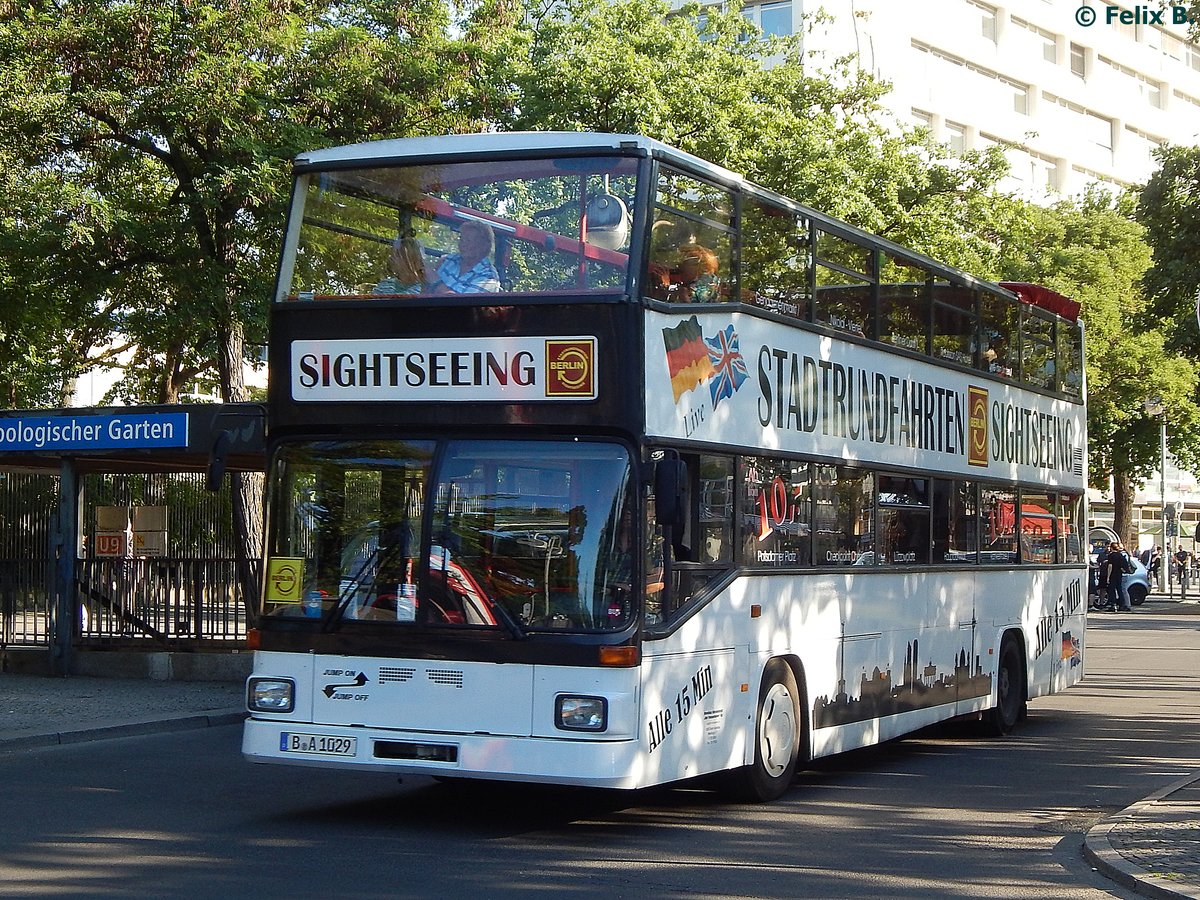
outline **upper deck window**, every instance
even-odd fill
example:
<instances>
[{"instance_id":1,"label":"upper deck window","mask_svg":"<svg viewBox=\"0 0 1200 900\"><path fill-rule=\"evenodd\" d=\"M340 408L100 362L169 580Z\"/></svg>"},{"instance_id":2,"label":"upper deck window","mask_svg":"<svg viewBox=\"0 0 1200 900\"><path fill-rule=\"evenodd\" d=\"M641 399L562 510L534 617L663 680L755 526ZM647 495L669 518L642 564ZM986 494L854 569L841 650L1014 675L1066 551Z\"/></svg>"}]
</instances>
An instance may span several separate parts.
<instances>
[{"instance_id":1,"label":"upper deck window","mask_svg":"<svg viewBox=\"0 0 1200 900\"><path fill-rule=\"evenodd\" d=\"M713 185L663 167L659 174L651 238L650 263L646 283L646 294L655 299L673 302L722 302L732 299L733 196L727 189Z\"/></svg>"},{"instance_id":2,"label":"upper deck window","mask_svg":"<svg viewBox=\"0 0 1200 900\"><path fill-rule=\"evenodd\" d=\"M612 157L587 157L346 168L303 175L293 213L291 251L285 257L280 299L331 299L416 296L424 294L565 293L626 290L637 160Z\"/></svg>"}]
</instances>

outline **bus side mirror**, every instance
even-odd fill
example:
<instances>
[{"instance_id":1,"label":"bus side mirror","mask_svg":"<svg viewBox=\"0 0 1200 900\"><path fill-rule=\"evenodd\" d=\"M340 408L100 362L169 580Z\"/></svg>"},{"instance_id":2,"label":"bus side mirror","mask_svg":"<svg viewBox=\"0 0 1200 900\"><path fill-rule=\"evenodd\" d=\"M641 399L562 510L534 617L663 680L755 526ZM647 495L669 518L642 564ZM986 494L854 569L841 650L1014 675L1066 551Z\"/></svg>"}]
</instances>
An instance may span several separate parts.
<instances>
[{"instance_id":1,"label":"bus side mirror","mask_svg":"<svg viewBox=\"0 0 1200 900\"><path fill-rule=\"evenodd\" d=\"M684 522L684 499L687 476L687 467L682 459L661 459L655 464L654 483L656 522L662 526L681 526Z\"/></svg>"},{"instance_id":2,"label":"bus side mirror","mask_svg":"<svg viewBox=\"0 0 1200 900\"><path fill-rule=\"evenodd\" d=\"M211 492L219 492L225 472L227 457L232 438L230 431L224 429L214 439L209 458L206 487Z\"/></svg>"}]
</instances>

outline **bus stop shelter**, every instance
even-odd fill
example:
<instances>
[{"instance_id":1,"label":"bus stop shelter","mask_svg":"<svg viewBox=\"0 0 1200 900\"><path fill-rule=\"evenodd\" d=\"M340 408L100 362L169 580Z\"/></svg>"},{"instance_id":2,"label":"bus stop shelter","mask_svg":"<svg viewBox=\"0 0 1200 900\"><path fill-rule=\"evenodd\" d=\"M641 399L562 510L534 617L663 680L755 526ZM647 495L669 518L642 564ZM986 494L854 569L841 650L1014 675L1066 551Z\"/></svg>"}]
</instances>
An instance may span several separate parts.
<instances>
[{"instance_id":1,"label":"bus stop shelter","mask_svg":"<svg viewBox=\"0 0 1200 900\"><path fill-rule=\"evenodd\" d=\"M156 624L153 617L132 610L125 598L108 596L124 584L121 577L152 557L169 557L164 512L160 530L144 531L145 547L119 540L120 527L106 533L96 521L84 522L84 485L89 475L130 476L192 472L198 482L208 470L215 447L223 459L226 471L233 473L262 473L265 465L265 407L248 403L0 411L0 475L40 474L57 476L57 499L52 508L41 513L44 528L30 528L28 516L16 528L32 534L32 544L10 544L5 553L45 554L45 619L53 672L70 674L73 654L89 609L101 620L121 621L126 632L140 637L163 638L170 627ZM256 560L242 559L241 584L255 577ZM99 590L89 577L97 572L111 589ZM13 614L13 609L0 609L0 616ZM122 529L133 538L131 527ZM38 512L26 510L36 520Z\"/></svg>"}]
</instances>

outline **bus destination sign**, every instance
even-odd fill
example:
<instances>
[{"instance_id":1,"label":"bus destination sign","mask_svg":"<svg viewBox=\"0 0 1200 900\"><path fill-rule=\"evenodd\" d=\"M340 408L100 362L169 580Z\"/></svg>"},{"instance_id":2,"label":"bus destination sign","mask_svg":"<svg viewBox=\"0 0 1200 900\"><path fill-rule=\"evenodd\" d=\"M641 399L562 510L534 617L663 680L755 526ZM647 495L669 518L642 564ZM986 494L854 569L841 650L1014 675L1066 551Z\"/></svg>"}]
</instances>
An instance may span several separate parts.
<instances>
[{"instance_id":1,"label":"bus destination sign","mask_svg":"<svg viewBox=\"0 0 1200 900\"><path fill-rule=\"evenodd\" d=\"M299 340L292 342L291 387L293 400L323 402L356 401L396 401L419 402L472 401L513 403L555 400L594 400L597 396L597 339L592 336L334 340Z\"/></svg>"}]
</instances>

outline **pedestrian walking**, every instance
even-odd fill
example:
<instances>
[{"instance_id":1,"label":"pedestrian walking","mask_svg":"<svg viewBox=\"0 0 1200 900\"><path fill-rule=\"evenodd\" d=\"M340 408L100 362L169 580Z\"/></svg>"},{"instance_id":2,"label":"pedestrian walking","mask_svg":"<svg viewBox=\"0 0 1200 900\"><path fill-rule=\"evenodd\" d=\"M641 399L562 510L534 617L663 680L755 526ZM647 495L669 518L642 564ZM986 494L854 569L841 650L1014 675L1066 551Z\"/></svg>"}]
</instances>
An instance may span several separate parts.
<instances>
[{"instance_id":1,"label":"pedestrian walking","mask_svg":"<svg viewBox=\"0 0 1200 900\"><path fill-rule=\"evenodd\" d=\"M1182 593L1186 593L1188 585L1190 564L1190 555L1187 550L1181 546L1174 554L1174 562L1177 578L1180 584Z\"/></svg>"}]
</instances>

